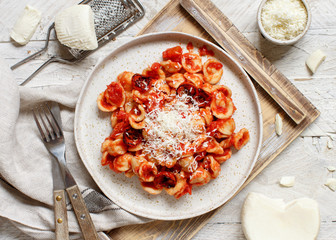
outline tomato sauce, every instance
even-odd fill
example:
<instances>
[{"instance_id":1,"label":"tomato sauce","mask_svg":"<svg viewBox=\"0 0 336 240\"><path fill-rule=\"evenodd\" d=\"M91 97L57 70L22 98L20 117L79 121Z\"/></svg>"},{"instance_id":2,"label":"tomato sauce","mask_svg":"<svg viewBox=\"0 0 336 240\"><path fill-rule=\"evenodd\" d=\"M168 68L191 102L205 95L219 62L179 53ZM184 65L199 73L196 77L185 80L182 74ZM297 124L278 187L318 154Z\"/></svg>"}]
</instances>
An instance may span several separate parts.
<instances>
[{"instance_id":1,"label":"tomato sauce","mask_svg":"<svg viewBox=\"0 0 336 240\"><path fill-rule=\"evenodd\" d=\"M166 49L162 54L163 60L170 60L174 62L178 62L181 63L182 54L183 50L182 50L181 46L177 46L175 47Z\"/></svg>"},{"instance_id":2,"label":"tomato sauce","mask_svg":"<svg viewBox=\"0 0 336 240\"><path fill-rule=\"evenodd\" d=\"M101 105L106 109L108 109L112 107L113 106L106 101L105 93L104 96L100 102Z\"/></svg>"},{"instance_id":3,"label":"tomato sauce","mask_svg":"<svg viewBox=\"0 0 336 240\"><path fill-rule=\"evenodd\" d=\"M129 126L129 122L120 122L116 124L112 131L112 132L109 137L110 139L114 139L119 135L123 133Z\"/></svg>"},{"instance_id":4,"label":"tomato sauce","mask_svg":"<svg viewBox=\"0 0 336 240\"><path fill-rule=\"evenodd\" d=\"M206 157L206 152L204 151L199 153L198 153L194 155L195 162L196 161L202 161L200 160L204 159L205 155Z\"/></svg>"},{"instance_id":5,"label":"tomato sauce","mask_svg":"<svg viewBox=\"0 0 336 240\"><path fill-rule=\"evenodd\" d=\"M203 46L199 48L199 52L200 56L214 56L214 52L212 50L208 50L206 46L207 45L203 45Z\"/></svg>"},{"instance_id":6,"label":"tomato sauce","mask_svg":"<svg viewBox=\"0 0 336 240\"><path fill-rule=\"evenodd\" d=\"M195 66L196 65L194 61L195 57L195 56L189 53L187 53L183 55L185 59L186 64L192 68L192 70Z\"/></svg>"},{"instance_id":7,"label":"tomato sauce","mask_svg":"<svg viewBox=\"0 0 336 240\"><path fill-rule=\"evenodd\" d=\"M164 172L160 172L155 178L154 182L156 187L161 188L163 187L167 188L171 188L175 187L176 183L176 178L174 174L170 172L162 171Z\"/></svg>"},{"instance_id":8,"label":"tomato sauce","mask_svg":"<svg viewBox=\"0 0 336 240\"><path fill-rule=\"evenodd\" d=\"M107 86L107 90L109 97L109 101L110 101L114 104L118 106L120 106L122 104L123 100L123 88L120 83L114 82L111 83L111 84Z\"/></svg>"},{"instance_id":9,"label":"tomato sauce","mask_svg":"<svg viewBox=\"0 0 336 240\"><path fill-rule=\"evenodd\" d=\"M192 193L192 185L191 185L188 183L187 182L184 186L183 192L182 190L180 193L179 193L175 195L174 195L176 199L177 199L188 193L189 193L190 196Z\"/></svg>"},{"instance_id":10,"label":"tomato sauce","mask_svg":"<svg viewBox=\"0 0 336 240\"><path fill-rule=\"evenodd\" d=\"M192 52L194 48L193 44L191 43L193 42L189 42L186 47L189 52Z\"/></svg>"},{"instance_id":11,"label":"tomato sauce","mask_svg":"<svg viewBox=\"0 0 336 240\"><path fill-rule=\"evenodd\" d=\"M152 64L151 69L155 71L158 71L159 70L161 66L160 63L156 62Z\"/></svg>"},{"instance_id":12,"label":"tomato sauce","mask_svg":"<svg viewBox=\"0 0 336 240\"><path fill-rule=\"evenodd\" d=\"M153 166L149 165L150 164L146 164L142 166L141 165L142 175L143 179L147 179L155 175L154 173L154 169Z\"/></svg>"},{"instance_id":13,"label":"tomato sauce","mask_svg":"<svg viewBox=\"0 0 336 240\"><path fill-rule=\"evenodd\" d=\"M217 62L212 62L208 64L207 68L213 68L217 70L220 70L223 66L221 63Z\"/></svg>"},{"instance_id":14,"label":"tomato sauce","mask_svg":"<svg viewBox=\"0 0 336 240\"><path fill-rule=\"evenodd\" d=\"M110 155L111 154L106 154L108 155L104 158L102 158L101 162L102 166L109 165L107 164L113 163L113 162L115 159L115 157Z\"/></svg>"}]
</instances>

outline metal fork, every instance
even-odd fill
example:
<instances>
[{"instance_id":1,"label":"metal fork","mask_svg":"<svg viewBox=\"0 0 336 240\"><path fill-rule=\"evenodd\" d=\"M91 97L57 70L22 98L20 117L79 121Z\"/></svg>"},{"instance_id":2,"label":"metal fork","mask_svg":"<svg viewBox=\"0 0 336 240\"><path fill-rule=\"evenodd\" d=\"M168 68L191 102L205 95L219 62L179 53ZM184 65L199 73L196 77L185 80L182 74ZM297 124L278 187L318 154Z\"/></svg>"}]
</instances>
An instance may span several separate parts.
<instances>
[{"instance_id":1,"label":"metal fork","mask_svg":"<svg viewBox=\"0 0 336 240\"><path fill-rule=\"evenodd\" d=\"M67 167L66 163L65 152L65 144L63 132L61 126L60 115L60 111L58 105L51 110L47 104L42 104L40 107L36 107L33 111L34 118L44 144L49 151L58 161L64 180L65 186L76 216L84 238L86 240L99 239L90 215L80 191L72 175Z\"/></svg>"}]
</instances>

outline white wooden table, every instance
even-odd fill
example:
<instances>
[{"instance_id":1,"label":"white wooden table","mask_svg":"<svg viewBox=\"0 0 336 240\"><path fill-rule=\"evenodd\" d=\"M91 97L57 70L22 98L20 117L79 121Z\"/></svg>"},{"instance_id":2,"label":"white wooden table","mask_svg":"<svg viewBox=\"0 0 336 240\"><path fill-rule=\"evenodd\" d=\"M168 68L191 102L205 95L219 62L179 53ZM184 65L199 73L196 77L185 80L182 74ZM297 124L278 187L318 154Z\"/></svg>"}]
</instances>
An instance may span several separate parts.
<instances>
[{"instance_id":1,"label":"white wooden table","mask_svg":"<svg viewBox=\"0 0 336 240\"><path fill-rule=\"evenodd\" d=\"M309 197L317 200L320 206L321 226L318 240L336 240L336 193L324 186L326 179L330 177L336 177L336 173L329 173L326 166L336 166L336 26L336 0L308 0L311 7L312 17L312 24L306 36L299 42L293 46L276 46L261 40L256 21L256 14L259 1L251 0L238 1L230 0L214 0L213 2L224 12L239 29L281 72L285 74L298 89L318 108L321 113L320 117L306 130L256 178L230 202L202 229L192 239L214 239L241 240L245 239L241 228L240 213L243 202L248 192L258 192L274 198L282 198L287 201L302 197ZM80 1L68 0L49 1L45 0L0 0L0 54L11 65L43 47L48 27L54 20L55 14L64 8L78 3ZM78 64L74 65L68 65L53 63L45 69L26 85L33 87L37 86L55 84L64 84L85 78L95 65L99 59L138 33L155 14L162 9L169 0L152 1L148 0L141 0L146 12L144 18L117 38ZM9 35L11 28L27 3L42 11L42 20L31 41L25 46L18 46L11 41ZM55 35L47 53L14 71L18 82L26 78L29 74L46 60L56 50ZM327 54L327 58L314 75L310 73L305 65L305 60L309 54L319 48ZM31 239L18 231L5 219L0 219L0 239ZM279 179L284 175L296 176L296 182L293 188L284 188L279 186Z\"/></svg>"}]
</instances>

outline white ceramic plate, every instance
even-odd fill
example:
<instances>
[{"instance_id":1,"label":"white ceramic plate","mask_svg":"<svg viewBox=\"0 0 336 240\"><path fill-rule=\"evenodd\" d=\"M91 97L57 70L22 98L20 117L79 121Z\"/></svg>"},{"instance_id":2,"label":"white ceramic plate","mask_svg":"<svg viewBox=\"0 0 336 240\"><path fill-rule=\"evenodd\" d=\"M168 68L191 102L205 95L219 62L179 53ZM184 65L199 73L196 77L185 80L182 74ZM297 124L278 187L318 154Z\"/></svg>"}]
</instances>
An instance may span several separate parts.
<instances>
[{"instance_id":1,"label":"white ceramic plate","mask_svg":"<svg viewBox=\"0 0 336 240\"><path fill-rule=\"evenodd\" d=\"M75 139L80 156L87 169L97 184L107 197L124 209L132 213L145 217L164 220L172 220L183 219L197 216L213 210L223 204L234 195L250 174L260 150L262 135L262 127L261 110L253 84L242 68L229 56L221 49L209 42L197 37L183 33L171 32L166 32L140 36L118 48L101 61L95 68L87 80L82 90L76 107L75 122ZM121 174L117 174L110 170L108 166L100 166L101 154L100 150L101 144L111 131L110 120L110 114L103 113L98 110L96 102L97 96L104 91L109 83L116 80L117 75L125 70L140 74L143 69L155 62L162 61L162 51L180 44L184 50L189 42L193 43L195 50L204 45L215 52L215 57L224 64L224 73L220 83L229 86L233 93L233 101L237 109L233 116L235 120L237 130L245 126L250 132L250 141L244 148L237 152L233 153L232 157L222 165L222 170L220 176L201 187L193 187L192 195L187 194L177 200L163 191L160 195L151 195L143 190L137 177L128 178Z\"/></svg>"}]
</instances>

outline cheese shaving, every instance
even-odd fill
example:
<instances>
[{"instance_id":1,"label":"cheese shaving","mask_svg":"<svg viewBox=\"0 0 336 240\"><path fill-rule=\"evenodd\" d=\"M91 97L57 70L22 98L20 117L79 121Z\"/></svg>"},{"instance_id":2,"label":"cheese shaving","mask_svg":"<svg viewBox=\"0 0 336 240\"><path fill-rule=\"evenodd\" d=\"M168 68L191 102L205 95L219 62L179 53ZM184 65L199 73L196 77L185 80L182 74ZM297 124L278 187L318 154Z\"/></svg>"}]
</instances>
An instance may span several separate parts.
<instances>
[{"instance_id":1,"label":"cheese shaving","mask_svg":"<svg viewBox=\"0 0 336 240\"><path fill-rule=\"evenodd\" d=\"M191 149L191 142L198 138L205 129L200 130L192 127L192 122L203 118L196 113L199 109L196 103L187 104L188 100L193 99L186 95L178 96L175 101L169 103L162 109L158 107L147 114L145 119L146 125L144 130L149 134L144 144L144 153L151 155L154 159L155 157L162 166L176 161L181 158L182 154Z\"/></svg>"}]
</instances>

